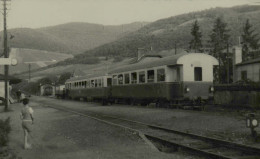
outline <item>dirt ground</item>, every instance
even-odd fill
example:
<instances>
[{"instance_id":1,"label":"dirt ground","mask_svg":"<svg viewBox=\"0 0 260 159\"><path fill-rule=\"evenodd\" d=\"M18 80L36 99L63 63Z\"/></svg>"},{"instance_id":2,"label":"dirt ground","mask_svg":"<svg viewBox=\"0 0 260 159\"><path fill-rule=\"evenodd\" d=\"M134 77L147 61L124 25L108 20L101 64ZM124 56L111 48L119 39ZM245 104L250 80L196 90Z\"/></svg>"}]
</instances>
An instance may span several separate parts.
<instances>
[{"instance_id":1,"label":"dirt ground","mask_svg":"<svg viewBox=\"0 0 260 159\"><path fill-rule=\"evenodd\" d=\"M9 147L16 155L20 159L73 159L71 158L79 159L83 158L96 159L141 159L159 159L177 158L195 158L181 153L169 154L157 151L153 149L136 134L123 129L105 124L94 120L49 108L43 107L41 106L42 102L31 102L30 104L34 110L35 122L33 126L33 131L31 141L33 144L33 148L29 150L23 150L23 132L19 115L22 105L18 103L10 105L10 112L3 112L3 107L1 107L0 119L4 119L10 116L11 118L11 123L12 131L10 135L10 140ZM37 98L37 100L46 100L41 98Z\"/></svg>"},{"instance_id":2,"label":"dirt ground","mask_svg":"<svg viewBox=\"0 0 260 159\"><path fill-rule=\"evenodd\" d=\"M95 112L103 114L110 115L133 120L140 121L157 125L165 127L184 131L217 138L226 140L242 144L245 144L253 146L260 147L260 141L256 142L252 139L250 129L246 127L246 114L250 112L250 110L232 109L226 109L214 107L207 107L206 111L199 111L189 110L175 109L155 108L151 107L134 106L118 105L106 106L102 106L98 103L89 103L77 101L66 101L59 99L60 100L49 98L35 97L32 99L45 105L48 105L48 103L52 103L56 105L60 105L78 110L90 112ZM256 112L258 120L260 121L260 113ZM256 129L259 135L260 133L260 128L259 125Z\"/></svg>"}]
</instances>

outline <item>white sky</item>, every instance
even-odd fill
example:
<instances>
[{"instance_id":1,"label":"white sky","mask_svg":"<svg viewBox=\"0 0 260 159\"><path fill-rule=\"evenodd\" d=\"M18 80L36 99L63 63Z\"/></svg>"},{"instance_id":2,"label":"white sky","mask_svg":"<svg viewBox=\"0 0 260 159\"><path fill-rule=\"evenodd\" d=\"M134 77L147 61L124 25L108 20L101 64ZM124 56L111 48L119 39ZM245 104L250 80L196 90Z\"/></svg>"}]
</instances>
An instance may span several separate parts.
<instances>
[{"instance_id":1,"label":"white sky","mask_svg":"<svg viewBox=\"0 0 260 159\"><path fill-rule=\"evenodd\" d=\"M102 24L107 25L113 25L124 24L139 21L146 21L151 22L162 18L166 18L175 15L217 7L228 7L245 4L252 4L253 2L259 0L11 0L8 6L9 10L7 22L8 24L8 28L23 27L28 27L33 28L42 27L66 23L69 22L85 22ZM0 30L2 30L2 17L1 15L0 22Z\"/></svg>"}]
</instances>

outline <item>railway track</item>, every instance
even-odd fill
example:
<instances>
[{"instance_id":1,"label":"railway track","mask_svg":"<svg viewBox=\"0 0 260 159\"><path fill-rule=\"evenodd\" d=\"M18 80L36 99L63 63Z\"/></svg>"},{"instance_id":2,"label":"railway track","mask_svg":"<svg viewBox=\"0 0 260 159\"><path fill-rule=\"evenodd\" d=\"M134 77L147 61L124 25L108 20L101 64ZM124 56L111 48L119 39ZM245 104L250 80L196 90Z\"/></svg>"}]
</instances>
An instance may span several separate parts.
<instances>
[{"instance_id":1,"label":"railway track","mask_svg":"<svg viewBox=\"0 0 260 159\"><path fill-rule=\"evenodd\" d=\"M260 148L253 147L214 138L211 138L176 130L169 129L158 126L136 121L110 116L95 113L87 112L81 112L71 109L60 106L56 106L42 105L48 107L67 112L90 118L112 125L121 127L138 133L150 140L157 148L159 151L163 151L166 146L167 150L176 151L180 150L183 151L200 156L208 158L225 159L260 159Z\"/></svg>"}]
</instances>

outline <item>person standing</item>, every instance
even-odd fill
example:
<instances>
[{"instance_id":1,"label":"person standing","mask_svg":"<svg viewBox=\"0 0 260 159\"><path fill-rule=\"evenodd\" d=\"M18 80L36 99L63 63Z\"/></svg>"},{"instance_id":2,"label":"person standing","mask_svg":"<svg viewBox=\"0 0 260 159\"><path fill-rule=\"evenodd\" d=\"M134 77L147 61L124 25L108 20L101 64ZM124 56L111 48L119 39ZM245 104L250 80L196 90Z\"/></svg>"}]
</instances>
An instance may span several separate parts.
<instances>
[{"instance_id":1,"label":"person standing","mask_svg":"<svg viewBox=\"0 0 260 159\"><path fill-rule=\"evenodd\" d=\"M22 126L24 133L24 149L28 149L32 148L31 144L29 144L28 139L28 135L32 136L31 135L32 129L32 125L34 120L33 115L33 109L28 105L29 103L29 99L27 98L25 98L22 100L23 104L23 108L22 108L20 116L22 121Z\"/></svg>"}]
</instances>

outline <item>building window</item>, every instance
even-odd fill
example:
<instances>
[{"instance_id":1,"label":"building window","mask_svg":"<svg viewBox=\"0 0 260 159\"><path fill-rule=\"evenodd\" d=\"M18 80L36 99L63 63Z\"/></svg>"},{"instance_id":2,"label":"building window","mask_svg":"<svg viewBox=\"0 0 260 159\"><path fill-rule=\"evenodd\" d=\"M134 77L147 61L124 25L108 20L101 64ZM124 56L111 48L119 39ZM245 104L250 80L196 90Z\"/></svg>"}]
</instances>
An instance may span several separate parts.
<instances>
[{"instance_id":1,"label":"building window","mask_svg":"<svg viewBox=\"0 0 260 159\"><path fill-rule=\"evenodd\" d=\"M146 72L143 71L139 72L139 83L145 83L145 73Z\"/></svg>"},{"instance_id":2,"label":"building window","mask_svg":"<svg viewBox=\"0 0 260 159\"><path fill-rule=\"evenodd\" d=\"M194 70L194 80L197 81L202 81L202 67L195 67Z\"/></svg>"},{"instance_id":3,"label":"building window","mask_svg":"<svg viewBox=\"0 0 260 159\"><path fill-rule=\"evenodd\" d=\"M130 78L129 74L124 74L124 80L125 84L129 84L130 82Z\"/></svg>"},{"instance_id":4,"label":"building window","mask_svg":"<svg viewBox=\"0 0 260 159\"><path fill-rule=\"evenodd\" d=\"M165 69L158 69L157 72L157 80L158 82L162 82L165 81Z\"/></svg>"},{"instance_id":5,"label":"building window","mask_svg":"<svg viewBox=\"0 0 260 159\"><path fill-rule=\"evenodd\" d=\"M117 85L117 75L113 75L113 85Z\"/></svg>"},{"instance_id":6,"label":"building window","mask_svg":"<svg viewBox=\"0 0 260 159\"><path fill-rule=\"evenodd\" d=\"M137 74L138 73L134 72L132 73L131 74L131 83L133 84L137 83Z\"/></svg>"},{"instance_id":7,"label":"building window","mask_svg":"<svg viewBox=\"0 0 260 159\"><path fill-rule=\"evenodd\" d=\"M241 71L241 79L243 80L247 80L247 71Z\"/></svg>"},{"instance_id":8,"label":"building window","mask_svg":"<svg viewBox=\"0 0 260 159\"><path fill-rule=\"evenodd\" d=\"M154 82L154 70L148 70L147 73L147 82L149 83Z\"/></svg>"}]
</instances>

